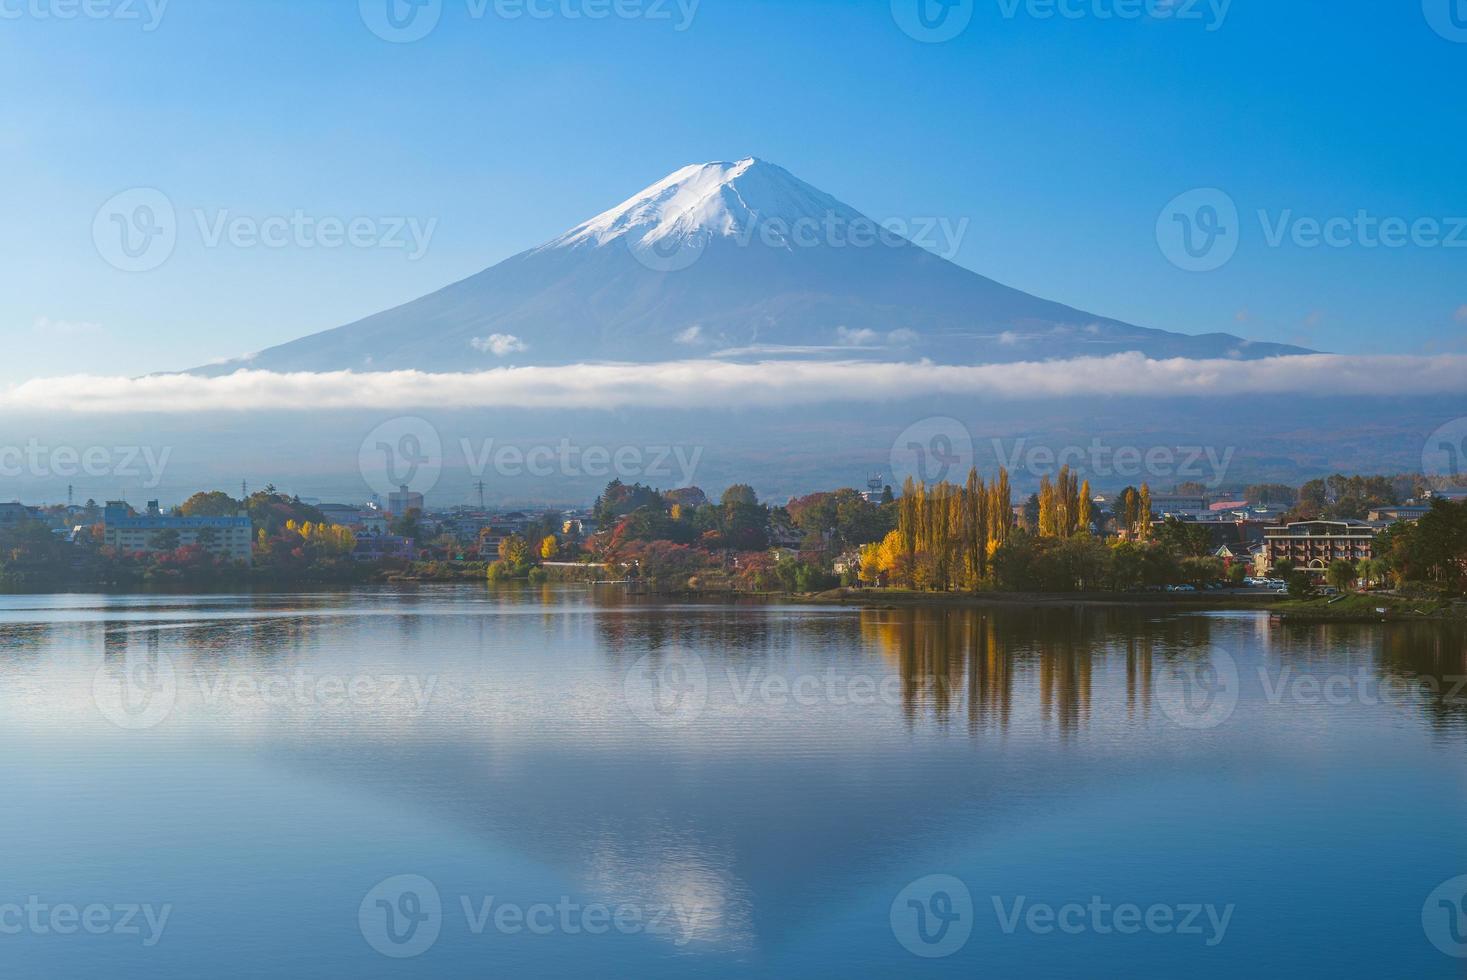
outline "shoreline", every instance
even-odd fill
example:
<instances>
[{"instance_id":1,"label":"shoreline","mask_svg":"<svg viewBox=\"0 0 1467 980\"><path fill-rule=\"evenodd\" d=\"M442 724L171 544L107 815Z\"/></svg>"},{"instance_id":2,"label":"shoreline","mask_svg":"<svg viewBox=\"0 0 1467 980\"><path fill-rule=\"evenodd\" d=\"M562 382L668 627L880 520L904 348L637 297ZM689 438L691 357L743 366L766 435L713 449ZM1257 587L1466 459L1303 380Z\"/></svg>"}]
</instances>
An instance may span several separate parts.
<instances>
[{"instance_id":1,"label":"shoreline","mask_svg":"<svg viewBox=\"0 0 1467 980\"><path fill-rule=\"evenodd\" d=\"M881 608L936 606L951 607L1015 606L1033 608L1148 608L1168 611L1199 612L1249 610L1267 612L1289 622L1390 622L1467 621L1467 600L1419 599L1382 595L1350 595L1333 603L1323 598L1302 600L1271 594L1146 593L925 593L906 590L841 589L806 597L803 601L819 604Z\"/></svg>"},{"instance_id":2,"label":"shoreline","mask_svg":"<svg viewBox=\"0 0 1467 980\"><path fill-rule=\"evenodd\" d=\"M1149 593L923 592L911 590L843 587L814 594L678 590L651 592L628 590L624 596L630 600L694 602L712 605L761 604L793 604L880 609L917 608L1112 608L1194 613L1241 611L1266 612L1288 622L1344 623L1467 622L1467 599L1360 594L1331 598L1295 599L1270 593ZM123 590L91 589L0 593L6 596L81 595L117 596L240 595L283 596L409 588L530 588L542 585L576 585L592 588L600 584L566 579L536 584L517 579L496 583L473 579L396 578L354 583L294 583L301 587L203 588L180 586Z\"/></svg>"}]
</instances>

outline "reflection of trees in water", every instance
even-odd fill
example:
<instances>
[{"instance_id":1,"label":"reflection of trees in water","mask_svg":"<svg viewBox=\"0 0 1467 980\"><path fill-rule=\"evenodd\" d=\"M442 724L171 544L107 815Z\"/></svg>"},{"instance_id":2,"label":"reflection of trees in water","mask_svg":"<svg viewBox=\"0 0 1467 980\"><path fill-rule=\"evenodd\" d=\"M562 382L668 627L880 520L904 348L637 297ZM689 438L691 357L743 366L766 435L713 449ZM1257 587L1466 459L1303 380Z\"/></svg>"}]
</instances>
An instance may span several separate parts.
<instances>
[{"instance_id":1,"label":"reflection of trees in water","mask_svg":"<svg viewBox=\"0 0 1467 980\"><path fill-rule=\"evenodd\" d=\"M1435 621L1380 624L1334 623L1273 622L1269 645L1280 666L1319 676L1344 675L1356 680L1362 670L1375 686L1364 694L1385 700L1418 704L1429 722L1438 729L1467 727L1467 627L1457 623Z\"/></svg>"},{"instance_id":2,"label":"reflection of trees in water","mask_svg":"<svg viewBox=\"0 0 1467 980\"><path fill-rule=\"evenodd\" d=\"M1459 624L1436 623L1395 624L1380 631L1379 676L1417 682L1412 689L1421 691L1420 701L1429 721L1439 730L1451 729L1460 731L1467 723L1467 628Z\"/></svg>"},{"instance_id":3,"label":"reflection of trees in water","mask_svg":"<svg viewBox=\"0 0 1467 980\"><path fill-rule=\"evenodd\" d=\"M1204 618L1151 619L1133 610L1060 608L943 608L864 611L860 620L864 640L898 669L902 683L902 708L910 725L929 713L942 725L959 709L965 706L969 733L1007 730L1012 720L1015 689L1033 685L1042 719L1066 737L1084 729L1091 720L1096 668L1104 669L1112 658L1124 660L1127 718L1149 718L1158 647L1167 652L1167 659L1190 656L1208 649L1212 625Z\"/></svg>"},{"instance_id":4,"label":"reflection of trees in water","mask_svg":"<svg viewBox=\"0 0 1467 980\"><path fill-rule=\"evenodd\" d=\"M684 650L712 659L754 662L787 658L790 651L815 652L831 648L849 651L855 618L846 614L821 615L760 605L655 606L647 604L629 604L597 608L594 622L599 646L615 661L636 660L649 653Z\"/></svg>"}]
</instances>

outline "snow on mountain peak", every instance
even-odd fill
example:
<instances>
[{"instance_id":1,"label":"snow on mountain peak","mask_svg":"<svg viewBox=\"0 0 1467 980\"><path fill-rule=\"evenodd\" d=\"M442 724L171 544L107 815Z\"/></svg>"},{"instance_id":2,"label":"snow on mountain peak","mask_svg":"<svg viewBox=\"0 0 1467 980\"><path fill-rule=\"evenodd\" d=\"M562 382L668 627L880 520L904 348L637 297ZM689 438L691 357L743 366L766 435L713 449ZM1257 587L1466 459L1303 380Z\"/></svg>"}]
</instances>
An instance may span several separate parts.
<instances>
[{"instance_id":1,"label":"snow on mountain peak","mask_svg":"<svg viewBox=\"0 0 1467 980\"><path fill-rule=\"evenodd\" d=\"M802 222L851 221L863 218L860 213L776 165L751 157L734 162L714 162L681 168L617 206L593 218L542 247L550 249L589 244L602 245L623 237L642 247L696 238L705 244L709 238L742 236L761 223L776 223L788 229Z\"/></svg>"}]
</instances>

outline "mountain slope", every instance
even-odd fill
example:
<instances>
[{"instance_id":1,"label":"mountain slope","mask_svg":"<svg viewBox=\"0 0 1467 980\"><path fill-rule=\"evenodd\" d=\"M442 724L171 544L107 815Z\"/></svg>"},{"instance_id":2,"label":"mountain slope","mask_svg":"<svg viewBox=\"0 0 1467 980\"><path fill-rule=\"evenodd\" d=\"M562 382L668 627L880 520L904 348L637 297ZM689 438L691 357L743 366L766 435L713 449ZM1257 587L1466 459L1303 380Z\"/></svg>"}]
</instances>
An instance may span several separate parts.
<instances>
[{"instance_id":1,"label":"mountain slope","mask_svg":"<svg viewBox=\"0 0 1467 980\"><path fill-rule=\"evenodd\" d=\"M353 323L201 371L215 375L246 367L283 371L420 369L451 372L495 366L599 361L659 361L690 357L851 357L969 363L1108 354L1134 350L1158 357L1256 357L1303 352L1300 348L1246 341L1228 334L1193 336L1137 327L1029 295L971 272L884 230L862 214L770 163L750 159L685 167L619 205L547 243L429 295Z\"/></svg>"}]
</instances>

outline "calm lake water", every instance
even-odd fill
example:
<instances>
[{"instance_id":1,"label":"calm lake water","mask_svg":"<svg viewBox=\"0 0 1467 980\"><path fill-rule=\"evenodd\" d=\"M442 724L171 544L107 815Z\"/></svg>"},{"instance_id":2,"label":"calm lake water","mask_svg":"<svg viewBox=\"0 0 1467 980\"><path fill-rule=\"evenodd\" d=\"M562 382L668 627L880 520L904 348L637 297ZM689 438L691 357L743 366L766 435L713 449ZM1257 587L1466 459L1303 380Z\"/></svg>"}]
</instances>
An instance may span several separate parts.
<instances>
[{"instance_id":1,"label":"calm lake water","mask_svg":"<svg viewBox=\"0 0 1467 980\"><path fill-rule=\"evenodd\" d=\"M866 610L828 607L660 605L574 588L496 591L468 587L303 596L0 596L0 977L806 977L1463 976L1467 938L1467 851L1467 636L1450 626L1291 626L1253 612L1204 615L1109 609Z\"/></svg>"}]
</instances>

